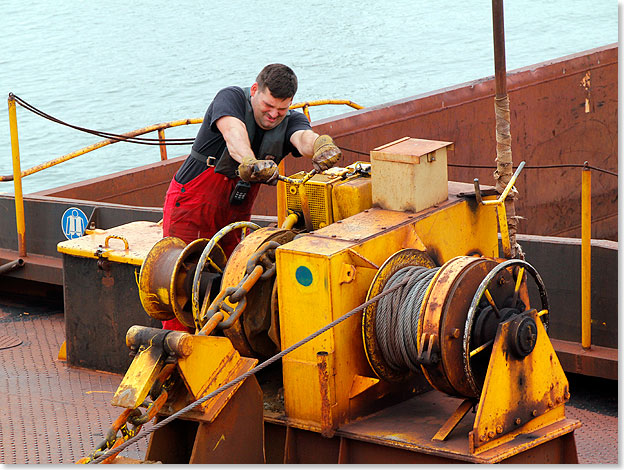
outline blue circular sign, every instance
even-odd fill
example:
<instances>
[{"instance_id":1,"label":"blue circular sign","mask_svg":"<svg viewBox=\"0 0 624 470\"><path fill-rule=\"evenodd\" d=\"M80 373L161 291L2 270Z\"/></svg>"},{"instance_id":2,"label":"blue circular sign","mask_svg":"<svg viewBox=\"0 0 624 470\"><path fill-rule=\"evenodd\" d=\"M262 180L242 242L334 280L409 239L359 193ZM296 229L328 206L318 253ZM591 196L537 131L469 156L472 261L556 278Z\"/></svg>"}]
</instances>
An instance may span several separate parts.
<instances>
[{"instance_id":1,"label":"blue circular sign","mask_svg":"<svg viewBox=\"0 0 624 470\"><path fill-rule=\"evenodd\" d=\"M297 281L302 285L307 287L307 286L311 285L313 281L313 277L312 273L309 268L304 266L300 266L296 269L295 276Z\"/></svg>"},{"instance_id":2,"label":"blue circular sign","mask_svg":"<svg viewBox=\"0 0 624 470\"><path fill-rule=\"evenodd\" d=\"M61 227L64 234L67 239L74 239L82 236L87 226L88 218L82 210L74 207L69 207L63 214L61 220Z\"/></svg>"}]
</instances>

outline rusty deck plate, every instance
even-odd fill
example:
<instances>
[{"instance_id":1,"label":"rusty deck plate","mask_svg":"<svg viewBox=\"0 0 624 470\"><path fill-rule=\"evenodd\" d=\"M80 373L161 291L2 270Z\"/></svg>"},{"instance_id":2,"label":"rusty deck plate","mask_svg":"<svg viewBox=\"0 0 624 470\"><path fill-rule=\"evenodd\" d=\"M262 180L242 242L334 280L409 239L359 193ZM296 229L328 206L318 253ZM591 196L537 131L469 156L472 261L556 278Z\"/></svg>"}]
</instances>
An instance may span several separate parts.
<instances>
[{"instance_id":1,"label":"rusty deck plate","mask_svg":"<svg viewBox=\"0 0 624 470\"><path fill-rule=\"evenodd\" d=\"M0 330L4 335L22 338L24 342L19 346L0 350L0 430L0 464L65 464L74 462L90 453L101 440L120 410L111 406L109 401L121 380L121 375L71 368L56 359L61 345L65 338L65 328L63 314L35 314L31 311L30 315L12 314L5 317L0 315ZM123 454L132 458L143 458L147 445L147 438L129 447ZM0 304L0 312L15 311L18 307L6 307Z\"/></svg>"},{"instance_id":2,"label":"rusty deck plate","mask_svg":"<svg viewBox=\"0 0 624 470\"><path fill-rule=\"evenodd\" d=\"M116 374L73 368L56 359L65 335L64 317L61 312L47 312L30 308L21 308L13 304L9 307L0 300L0 335L22 338L22 344L8 349L0 349L0 402L0 464L48 464L71 463L88 454L101 439L121 410L110 405L110 401L122 377ZM574 406L566 406L566 417L581 420L584 425L575 432L580 464L618 464L618 418L611 412L602 412L595 398L574 402ZM146 455L147 437L125 449L121 455L126 458L140 460ZM142 433L151 430L152 424L143 426Z\"/></svg>"}]
</instances>

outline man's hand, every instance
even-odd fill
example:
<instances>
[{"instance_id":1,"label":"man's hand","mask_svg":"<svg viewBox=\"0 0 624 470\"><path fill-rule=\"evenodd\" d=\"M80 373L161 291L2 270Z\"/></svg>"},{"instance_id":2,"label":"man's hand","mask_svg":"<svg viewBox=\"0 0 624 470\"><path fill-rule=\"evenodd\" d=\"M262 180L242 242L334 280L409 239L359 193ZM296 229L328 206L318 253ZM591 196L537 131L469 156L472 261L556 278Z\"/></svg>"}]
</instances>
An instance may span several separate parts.
<instances>
[{"instance_id":1,"label":"man's hand","mask_svg":"<svg viewBox=\"0 0 624 470\"><path fill-rule=\"evenodd\" d=\"M313 167L318 171L326 170L334 166L341 157L341 151L335 144L329 135L321 135L314 141L314 152L312 158Z\"/></svg>"},{"instance_id":2,"label":"man's hand","mask_svg":"<svg viewBox=\"0 0 624 470\"><path fill-rule=\"evenodd\" d=\"M247 182L256 182L274 185L278 182L277 178L279 175L278 167L274 161L270 160L258 160L253 157L244 157L238 168L238 172L241 179Z\"/></svg>"}]
</instances>

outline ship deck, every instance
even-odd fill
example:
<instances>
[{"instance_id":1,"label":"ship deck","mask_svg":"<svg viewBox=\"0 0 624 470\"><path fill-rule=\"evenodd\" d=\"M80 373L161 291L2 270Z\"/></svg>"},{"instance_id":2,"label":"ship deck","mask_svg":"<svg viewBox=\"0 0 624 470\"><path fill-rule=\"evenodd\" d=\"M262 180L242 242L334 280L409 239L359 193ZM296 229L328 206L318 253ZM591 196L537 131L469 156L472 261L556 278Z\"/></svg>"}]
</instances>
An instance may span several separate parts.
<instances>
[{"instance_id":1,"label":"ship deck","mask_svg":"<svg viewBox=\"0 0 624 470\"><path fill-rule=\"evenodd\" d=\"M0 301L0 394L3 398L0 402L0 464L47 464L72 463L85 456L104 438L104 434L121 411L110 405L110 400L121 380L121 375L71 367L57 358L60 347L65 338L65 329L62 302L55 305L31 299L3 297ZM579 464L618 464L618 389L616 381L594 378L571 374L569 378L572 397L566 409L567 417L580 420L583 426L575 432ZM145 454L148 439L143 439L121 452L123 457L141 460ZM149 422L141 432L148 431L151 426Z\"/></svg>"}]
</instances>

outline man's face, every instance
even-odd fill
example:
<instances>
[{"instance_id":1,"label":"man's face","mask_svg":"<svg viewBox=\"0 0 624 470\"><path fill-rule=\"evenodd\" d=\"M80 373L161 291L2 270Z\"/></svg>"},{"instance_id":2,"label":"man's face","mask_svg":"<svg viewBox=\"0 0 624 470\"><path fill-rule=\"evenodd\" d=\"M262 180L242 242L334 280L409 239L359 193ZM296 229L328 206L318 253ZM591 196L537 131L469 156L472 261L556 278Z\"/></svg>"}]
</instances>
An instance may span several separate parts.
<instances>
[{"instance_id":1,"label":"man's face","mask_svg":"<svg viewBox=\"0 0 624 470\"><path fill-rule=\"evenodd\" d=\"M257 83L254 83L251 88L251 103L256 123L264 130L269 130L274 128L282 122L285 117L292 102L292 98L279 99L274 97L270 92L268 87L264 90L260 90Z\"/></svg>"}]
</instances>

